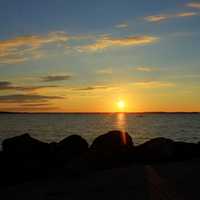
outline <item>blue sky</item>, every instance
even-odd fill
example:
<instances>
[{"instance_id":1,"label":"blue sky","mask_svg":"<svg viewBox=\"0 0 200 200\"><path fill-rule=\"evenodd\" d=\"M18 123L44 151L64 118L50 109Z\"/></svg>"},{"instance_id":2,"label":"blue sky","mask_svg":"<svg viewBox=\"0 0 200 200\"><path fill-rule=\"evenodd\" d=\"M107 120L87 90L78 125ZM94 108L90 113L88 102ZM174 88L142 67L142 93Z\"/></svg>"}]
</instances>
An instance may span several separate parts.
<instances>
[{"instance_id":1,"label":"blue sky","mask_svg":"<svg viewBox=\"0 0 200 200\"><path fill-rule=\"evenodd\" d=\"M115 102L122 98L127 102L126 111L200 111L198 90L200 86L199 50L200 42L200 28L199 24L200 14L200 1L174 0L165 1L157 0L147 1L141 0L105 1L87 0L83 1L49 0L38 1L24 0L13 1L9 0L1 0L0 5L0 110L23 111L67 111L71 112L100 111L116 111Z\"/></svg>"}]
</instances>

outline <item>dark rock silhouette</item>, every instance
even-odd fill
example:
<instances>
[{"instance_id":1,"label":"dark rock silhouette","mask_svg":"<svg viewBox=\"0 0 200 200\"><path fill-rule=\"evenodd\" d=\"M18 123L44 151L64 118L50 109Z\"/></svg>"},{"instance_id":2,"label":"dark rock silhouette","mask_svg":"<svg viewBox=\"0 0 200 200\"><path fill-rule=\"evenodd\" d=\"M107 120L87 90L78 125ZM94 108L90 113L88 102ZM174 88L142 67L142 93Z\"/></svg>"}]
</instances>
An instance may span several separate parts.
<instances>
[{"instance_id":1,"label":"dark rock silhouette","mask_svg":"<svg viewBox=\"0 0 200 200\"><path fill-rule=\"evenodd\" d=\"M80 136L76 135L72 135L68 137L67 137L58 143L57 144L55 150L55 155L57 163L58 161L63 162L67 162L72 159L75 158L88 151L88 145L87 141Z\"/></svg>"},{"instance_id":2,"label":"dark rock silhouette","mask_svg":"<svg viewBox=\"0 0 200 200\"><path fill-rule=\"evenodd\" d=\"M192 158L199 157L200 155L200 150L199 145L194 143L180 142L174 142L174 155L173 160L187 160Z\"/></svg>"},{"instance_id":3,"label":"dark rock silhouette","mask_svg":"<svg viewBox=\"0 0 200 200\"><path fill-rule=\"evenodd\" d=\"M120 151L125 148L131 148L133 147L133 143L132 139L128 134L127 132L117 131L111 131L107 133L96 138L92 144L91 146L91 150L97 151L100 152L116 152Z\"/></svg>"},{"instance_id":4,"label":"dark rock silhouette","mask_svg":"<svg viewBox=\"0 0 200 200\"><path fill-rule=\"evenodd\" d=\"M174 153L174 142L173 140L160 137L158 138L152 139L138 146L135 151L135 159L139 160L140 161L167 161L172 158L172 157Z\"/></svg>"},{"instance_id":5,"label":"dark rock silhouette","mask_svg":"<svg viewBox=\"0 0 200 200\"><path fill-rule=\"evenodd\" d=\"M137 164L144 164L165 162L182 161L200 157L200 144L182 142L178 142L165 138L155 138L148 141L143 144L136 146L134 146L132 139L128 133L119 131L111 131L103 135L97 137L89 149L87 141L80 136L74 135L67 137L58 143L54 142L48 144L33 138L28 134L25 134L4 140L2 144L3 150L0 154L0 169L2 173L0 185L9 185L40 178L47 178L50 176L58 175L58 171L62 177L64 173L68 178L82 174L89 173L95 170L119 167L132 163Z\"/></svg>"},{"instance_id":6,"label":"dark rock silhouette","mask_svg":"<svg viewBox=\"0 0 200 200\"><path fill-rule=\"evenodd\" d=\"M132 159L132 154L134 146L132 139L128 134L129 133L118 131L111 131L107 133L96 138L92 144L90 150L91 150L90 157L91 161L92 159L92 165L96 168L106 168L121 165L128 162Z\"/></svg>"},{"instance_id":7,"label":"dark rock silhouette","mask_svg":"<svg viewBox=\"0 0 200 200\"><path fill-rule=\"evenodd\" d=\"M41 156L41 154L49 152L48 151L48 144L40 141L31 137L29 134L25 134L18 136L7 139L4 140L2 144L3 150L4 153L17 156L21 156L25 155L30 157L31 156Z\"/></svg>"},{"instance_id":8,"label":"dark rock silhouette","mask_svg":"<svg viewBox=\"0 0 200 200\"><path fill-rule=\"evenodd\" d=\"M163 162L174 161L185 160L193 158L200 156L200 149L198 145L193 143L181 142L177 142L170 139L164 138L160 137L162 138L155 138L148 141L143 144L139 145L135 150L135 159L139 161L152 162Z\"/></svg>"},{"instance_id":9,"label":"dark rock silhouette","mask_svg":"<svg viewBox=\"0 0 200 200\"><path fill-rule=\"evenodd\" d=\"M48 166L50 157L49 152L49 147L47 143L45 143L33 138L28 134L24 134L19 136L18 136L4 140L2 144L3 148L3 155L4 157L2 167L5 173L3 174L1 178L2 182L6 184L18 182L23 182L23 181L32 179L45 176L48 170Z\"/></svg>"}]
</instances>

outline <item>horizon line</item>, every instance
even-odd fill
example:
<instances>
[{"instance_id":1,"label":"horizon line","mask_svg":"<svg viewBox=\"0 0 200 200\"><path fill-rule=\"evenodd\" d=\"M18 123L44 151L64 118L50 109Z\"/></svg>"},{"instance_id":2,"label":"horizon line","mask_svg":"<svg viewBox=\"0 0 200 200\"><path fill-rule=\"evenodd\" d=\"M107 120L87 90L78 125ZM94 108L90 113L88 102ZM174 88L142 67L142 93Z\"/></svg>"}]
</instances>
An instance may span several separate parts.
<instances>
[{"instance_id":1,"label":"horizon line","mask_svg":"<svg viewBox=\"0 0 200 200\"><path fill-rule=\"evenodd\" d=\"M12 111L0 111L0 114L121 114L119 113L128 114L200 114L200 111L152 111L136 112L30 112L16 111L18 112Z\"/></svg>"}]
</instances>

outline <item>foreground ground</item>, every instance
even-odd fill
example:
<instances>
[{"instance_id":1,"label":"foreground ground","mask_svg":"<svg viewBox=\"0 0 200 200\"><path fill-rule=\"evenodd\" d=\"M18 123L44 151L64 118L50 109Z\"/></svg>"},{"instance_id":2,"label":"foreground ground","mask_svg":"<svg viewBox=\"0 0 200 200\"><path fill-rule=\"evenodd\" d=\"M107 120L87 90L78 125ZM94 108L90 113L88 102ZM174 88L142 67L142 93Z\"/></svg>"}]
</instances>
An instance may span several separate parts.
<instances>
[{"instance_id":1,"label":"foreground ground","mask_svg":"<svg viewBox=\"0 0 200 200\"><path fill-rule=\"evenodd\" d=\"M21 184L0 189L1 200L5 200L9 199L16 200L57 200L94 199L114 199L153 200L191 200L200 199L199 183L200 181L200 160L191 160L193 161L188 161L165 164L153 165L135 165L133 164L129 166L121 168L109 169L101 171L97 171L74 178L66 178L63 172L62 172L56 177L38 181Z\"/></svg>"}]
</instances>

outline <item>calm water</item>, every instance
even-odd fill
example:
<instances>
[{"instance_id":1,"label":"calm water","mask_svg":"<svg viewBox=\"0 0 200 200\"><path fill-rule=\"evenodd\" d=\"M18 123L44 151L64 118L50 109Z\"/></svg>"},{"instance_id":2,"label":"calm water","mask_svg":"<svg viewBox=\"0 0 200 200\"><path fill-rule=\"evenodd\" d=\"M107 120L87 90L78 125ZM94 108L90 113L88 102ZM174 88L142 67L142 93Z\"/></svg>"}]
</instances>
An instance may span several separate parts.
<instances>
[{"instance_id":1,"label":"calm water","mask_svg":"<svg viewBox=\"0 0 200 200\"><path fill-rule=\"evenodd\" d=\"M3 139L25 133L29 133L36 138L46 142L59 141L63 138L72 134L78 134L85 138L90 143L99 135L111 130L118 129L127 131L132 137L135 143L139 144L152 138L161 136L171 138L175 140L196 142L200 140L200 114L127 114L120 113L116 114L0 114L0 144Z\"/></svg>"}]
</instances>

